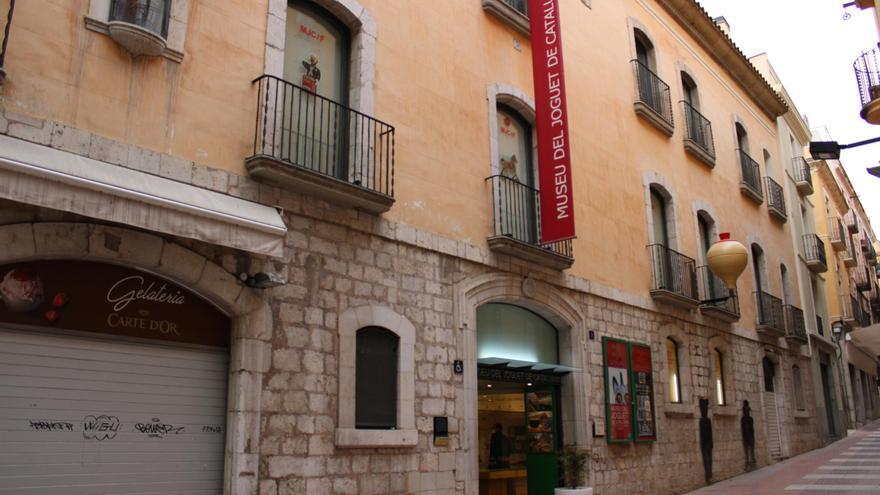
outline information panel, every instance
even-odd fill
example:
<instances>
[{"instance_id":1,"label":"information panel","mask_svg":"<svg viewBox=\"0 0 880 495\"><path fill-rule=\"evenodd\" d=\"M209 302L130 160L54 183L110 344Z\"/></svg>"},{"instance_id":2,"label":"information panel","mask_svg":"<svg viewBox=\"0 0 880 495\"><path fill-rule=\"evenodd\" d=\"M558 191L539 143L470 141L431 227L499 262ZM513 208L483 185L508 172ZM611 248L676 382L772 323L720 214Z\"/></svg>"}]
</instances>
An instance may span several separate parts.
<instances>
[{"instance_id":1,"label":"information panel","mask_svg":"<svg viewBox=\"0 0 880 495\"><path fill-rule=\"evenodd\" d=\"M644 344L630 343L631 376L633 403L634 437L636 442L648 442L655 441L657 437L654 409L653 378L650 347Z\"/></svg>"},{"instance_id":2,"label":"information panel","mask_svg":"<svg viewBox=\"0 0 880 495\"><path fill-rule=\"evenodd\" d=\"M629 358L629 344L625 341L604 336L602 340L603 346L606 413L607 441L611 443L629 442L633 439L632 418L632 406L630 386L630 380L631 374Z\"/></svg>"}]
</instances>

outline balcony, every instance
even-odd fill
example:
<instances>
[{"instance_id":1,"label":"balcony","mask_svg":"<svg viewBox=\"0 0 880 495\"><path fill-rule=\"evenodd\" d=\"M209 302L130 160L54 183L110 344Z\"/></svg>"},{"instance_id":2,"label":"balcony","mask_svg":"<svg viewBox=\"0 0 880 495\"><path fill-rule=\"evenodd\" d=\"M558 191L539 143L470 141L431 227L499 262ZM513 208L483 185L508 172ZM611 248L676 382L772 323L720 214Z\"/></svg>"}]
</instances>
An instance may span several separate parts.
<instances>
[{"instance_id":1,"label":"balcony","mask_svg":"<svg viewBox=\"0 0 880 495\"><path fill-rule=\"evenodd\" d=\"M635 112L668 136L672 137L674 130L674 124L669 86L645 65L636 59L632 60L634 75L637 91L637 99L634 104Z\"/></svg>"},{"instance_id":2,"label":"balcony","mask_svg":"<svg viewBox=\"0 0 880 495\"><path fill-rule=\"evenodd\" d=\"M528 0L482 0L482 6L485 11L507 24L516 31L526 37L530 37L530 23L528 15Z\"/></svg>"},{"instance_id":3,"label":"balcony","mask_svg":"<svg viewBox=\"0 0 880 495\"><path fill-rule=\"evenodd\" d=\"M714 167L715 163L715 150L711 122L696 110L691 104L686 101L681 101L684 116L685 126L684 148L689 153L710 167Z\"/></svg>"},{"instance_id":4,"label":"balcony","mask_svg":"<svg viewBox=\"0 0 880 495\"><path fill-rule=\"evenodd\" d=\"M820 336L824 336L825 334L825 330L823 318L819 315L816 315L816 319L817 331Z\"/></svg>"},{"instance_id":5,"label":"balcony","mask_svg":"<svg viewBox=\"0 0 880 495\"><path fill-rule=\"evenodd\" d=\"M848 235L846 236L847 244L846 250L843 253L842 261L846 267L851 268L856 267L858 263L858 259L855 251L854 242L851 236Z\"/></svg>"},{"instance_id":6,"label":"balcony","mask_svg":"<svg viewBox=\"0 0 880 495\"><path fill-rule=\"evenodd\" d=\"M806 234L803 236L804 246L804 257L808 268L815 273L823 273L827 271L827 261L824 243L817 234Z\"/></svg>"},{"instance_id":7,"label":"balcony","mask_svg":"<svg viewBox=\"0 0 880 495\"><path fill-rule=\"evenodd\" d=\"M865 260L868 265L873 266L877 266L878 264L877 254L875 249L872 243L868 242L865 249L864 248L865 254Z\"/></svg>"},{"instance_id":8,"label":"balcony","mask_svg":"<svg viewBox=\"0 0 880 495\"><path fill-rule=\"evenodd\" d=\"M758 290L755 294L757 310L757 331L771 337L785 337L786 331L784 317L783 304L780 299L765 292Z\"/></svg>"},{"instance_id":9,"label":"balcony","mask_svg":"<svg viewBox=\"0 0 880 495\"><path fill-rule=\"evenodd\" d=\"M695 308L699 303L699 299L694 260L661 244L648 245L652 267L652 279L651 296L657 301L689 309Z\"/></svg>"},{"instance_id":10,"label":"balcony","mask_svg":"<svg viewBox=\"0 0 880 495\"><path fill-rule=\"evenodd\" d=\"M784 308L785 330L786 330L785 337L788 342L795 345L807 343L807 336L803 311L799 308L792 305L785 305Z\"/></svg>"},{"instance_id":11,"label":"balcony","mask_svg":"<svg viewBox=\"0 0 880 495\"><path fill-rule=\"evenodd\" d=\"M485 179L490 182L493 190L493 215L495 226L495 235L488 238L488 246L492 251L512 256L558 270L569 268L574 263L571 239L548 244L540 244L540 228L539 224L540 212L539 191L512 178L497 175Z\"/></svg>"},{"instance_id":12,"label":"balcony","mask_svg":"<svg viewBox=\"0 0 880 495\"><path fill-rule=\"evenodd\" d=\"M171 0L111 0L107 26L107 30L111 38L134 56L159 56L165 51L170 11Z\"/></svg>"},{"instance_id":13,"label":"balcony","mask_svg":"<svg viewBox=\"0 0 880 495\"><path fill-rule=\"evenodd\" d=\"M708 266L703 266L698 267L701 300L706 300L719 299L727 297L724 301L702 304L700 306L700 310L703 314L720 320L726 322L734 322L740 320L740 311L738 298L735 291L730 291L725 285L722 280L709 270Z\"/></svg>"},{"instance_id":14,"label":"balcony","mask_svg":"<svg viewBox=\"0 0 880 495\"><path fill-rule=\"evenodd\" d=\"M782 186L769 177L765 177L766 190L767 192L768 209L771 215L782 222L787 222L787 214L783 189Z\"/></svg>"},{"instance_id":15,"label":"balcony","mask_svg":"<svg viewBox=\"0 0 880 495\"><path fill-rule=\"evenodd\" d=\"M836 217L828 217L828 235L831 246L835 251L842 251L846 250L847 244L846 237L848 235L842 221Z\"/></svg>"},{"instance_id":16,"label":"balcony","mask_svg":"<svg viewBox=\"0 0 880 495\"><path fill-rule=\"evenodd\" d=\"M740 186L741 192L745 194L759 204L762 204L764 199L761 184L760 168L757 162L752 159L744 150L737 150L740 159L741 171L741 179Z\"/></svg>"},{"instance_id":17,"label":"balcony","mask_svg":"<svg viewBox=\"0 0 880 495\"><path fill-rule=\"evenodd\" d=\"M859 225L858 218L854 210L851 210L845 214L844 218L844 222L847 228L850 233L855 234L859 232Z\"/></svg>"},{"instance_id":18,"label":"balcony","mask_svg":"<svg viewBox=\"0 0 880 495\"><path fill-rule=\"evenodd\" d=\"M809 165L804 157L794 157L793 162L794 179L798 192L802 195L806 196L813 193L812 177Z\"/></svg>"},{"instance_id":19,"label":"balcony","mask_svg":"<svg viewBox=\"0 0 880 495\"><path fill-rule=\"evenodd\" d=\"M273 76L264 75L253 81L258 87L257 110L253 154L245 160L246 169L254 178L304 194L315 196L340 205L357 208L375 214L389 210L394 202L394 127L301 87Z\"/></svg>"},{"instance_id":20,"label":"balcony","mask_svg":"<svg viewBox=\"0 0 880 495\"><path fill-rule=\"evenodd\" d=\"M871 290L873 286L870 276L874 274L874 270L865 266L857 266L851 273L856 289L861 292L867 292Z\"/></svg>"},{"instance_id":21,"label":"balcony","mask_svg":"<svg viewBox=\"0 0 880 495\"><path fill-rule=\"evenodd\" d=\"M854 61L853 66L855 73L862 107L859 115L867 122L875 125L880 124L880 64L878 64L878 49L873 49L864 52Z\"/></svg>"},{"instance_id":22,"label":"balcony","mask_svg":"<svg viewBox=\"0 0 880 495\"><path fill-rule=\"evenodd\" d=\"M871 315L868 308L870 307L865 297L860 294L857 296L850 296L852 306L853 324L854 326L863 328L871 325Z\"/></svg>"}]
</instances>

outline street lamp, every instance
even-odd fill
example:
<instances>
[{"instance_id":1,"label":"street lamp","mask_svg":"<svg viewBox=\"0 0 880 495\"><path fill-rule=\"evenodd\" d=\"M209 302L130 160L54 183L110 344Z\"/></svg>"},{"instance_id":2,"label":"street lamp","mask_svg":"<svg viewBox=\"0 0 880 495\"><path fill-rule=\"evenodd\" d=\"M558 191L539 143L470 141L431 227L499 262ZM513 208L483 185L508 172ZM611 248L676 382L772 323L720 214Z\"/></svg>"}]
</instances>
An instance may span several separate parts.
<instances>
[{"instance_id":1,"label":"street lamp","mask_svg":"<svg viewBox=\"0 0 880 495\"><path fill-rule=\"evenodd\" d=\"M880 178L880 165L875 166L867 168L867 172L872 175L876 177Z\"/></svg>"},{"instance_id":2,"label":"street lamp","mask_svg":"<svg viewBox=\"0 0 880 495\"><path fill-rule=\"evenodd\" d=\"M841 150L857 147L878 142L880 142L880 137L874 138L853 143L845 144L841 144L836 141L811 141L809 144L809 150L813 159L819 159L823 160L834 159L840 159Z\"/></svg>"},{"instance_id":3,"label":"street lamp","mask_svg":"<svg viewBox=\"0 0 880 495\"><path fill-rule=\"evenodd\" d=\"M736 290L736 281L745 269L748 260L747 251L743 244L730 238L730 233L724 232L719 235L719 241L711 246L706 255L709 270L721 279L729 290L730 294L724 297L700 301L703 304L708 304L726 301Z\"/></svg>"},{"instance_id":4,"label":"street lamp","mask_svg":"<svg viewBox=\"0 0 880 495\"><path fill-rule=\"evenodd\" d=\"M839 342L842 332L843 334L844 326L841 321L837 321L832 324L832 333L836 342Z\"/></svg>"}]
</instances>

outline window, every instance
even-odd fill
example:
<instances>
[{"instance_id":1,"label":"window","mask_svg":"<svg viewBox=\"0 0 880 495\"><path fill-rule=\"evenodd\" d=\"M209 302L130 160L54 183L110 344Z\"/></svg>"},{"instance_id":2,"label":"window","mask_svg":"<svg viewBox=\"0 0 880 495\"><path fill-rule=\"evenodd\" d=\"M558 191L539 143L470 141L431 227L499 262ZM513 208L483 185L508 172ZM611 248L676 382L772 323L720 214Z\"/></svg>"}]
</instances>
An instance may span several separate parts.
<instances>
[{"instance_id":1,"label":"window","mask_svg":"<svg viewBox=\"0 0 880 495\"><path fill-rule=\"evenodd\" d=\"M283 78L312 92L341 104L347 104L348 88L348 48L350 44L348 30L335 17L313 4L306 4L302 2L293 2L288 8L286 23Z\"/></svg>"},{"instance_id":2,"label":"window","mask_svg":"<svg viewBox=\"0 0 880 495\"><path fill-rule=\"evenodd\" d=\"M109 21L120 21L139 26L164 38L167 37L168 25L170 10L170 0L112 0Z\"/></svg>"},{"instance_id":3,"label":"window","mask_svg":"<svg viewBox=\"0 0 880 495\"><path fill-rule=\"evenodd\" d=\"M753 272L755 283L755 288L758 293L766 290L766 282L763 275L765 268L764 254L762 248L757 244L752 244L751 246L752 262Z\"/></svg>"},{"instance_id":4,"label":"window","mask_svg":"<svg viewBox=\"0 0 880 495\"><path fill-rule=\"evenodd\" d=\"M748 135L743 125L737 122L735 125L736 137L737 145L740 150L746 153L750 152L749 151L749 146Z\"/></svg>"},{"instance_id":5,"label":"window","mask_svg":"<svg viewBox=\"0 0 880 495\"><path fill-rule=\"evenodd\" d=\"M384 306L368 305L348 309L340 314L338 320L339 331L338 416L335 444L340 447L396 447L415 446L419 440L415 427L415 385L414 360L415 328L405 317Z\"/></svg>"},{"instance_id":6,"label":"window","mask_svg":"<svg viewBox=\"0 0 880 495\"><path fill-rule=\"evenodd\" d=\"M793 389L794 391L795 406L797 410L804 410L805 408L804 394L801 373L799 366L795 365L792 368Z\"/></svg>"},{"instance_id":7,"label":"window","mask_svg":"<svg viewBox=\"0 0 880 495\"><path fill-rule=\"evenodd\" d=\"M497 111L499 186L499 199L502 228L502 234L532 244L537 243L536 194L531 156L532 148L531 139L532 131L531 126L518 114L508 107L499 104Z\"/></svg>"},{"instance_id":8,"label":"window","mask_svg":"<svg viewBox=\"0 0 880 495\"><path fill-rule=\"evenodd\" d=\"M684 117L685 126L684 149L709 166L714 167L715 161L715 149L711 123L700 111L700 101L696 82L683 70L680 74L682 94L682 109Z\"/></svg>"},{"instance_id":9,"label":"window","mask_svg":"<svg viewBox=\"0 0 880 495\"><path fill-rule=\"evenodd\" d=\"M397 424L397 369L399 338L394 334L382 328L376 327L369 327L358 330L357 335L356 379L356 428L375 429L394 429Z\"/></svg>"},{"instance_id":10,"label":"window","mask_svg":"<svg viewBox=\"0 0 880 495\"><path fill-rule=\"evenodd\" d=\"M770 358L765 356L762 361L764 388L764 392L775 392L775 386L774 382L775 376L775 364Z\"/></svg>"},{"instance_id":11,"label":"window","mask_svg":"<svg viewBox=\"0 0 880 495\"><path fill-rule=\"evenodd\" d=\"M683 99L688 105L696 110L700 109L699 97L696 84L690 76L686 72L681 72L681 76Z\"/></svg>"},{"instance_id":12,"label":"window","mask_svg":"<svg viewBox=\"0 0 880 495\"><path fill-rule=\"evenodd\" d=\"M656 72L656 63L653 45L647 35L642 31L636 28L634 31L636 56L637 61L643 66L653 72Z\"/></svg>"},{"instance_id":13,"label":"window","mask_svg":"<svg viewBox=\"0 0 880 495\"><path fill-rule=\"evenodd\" d=\"M641 30L636 27L633 31L633 49L634 57L631 62L633 66L637 96L634 106L636 113L670 137L674 131L671 103L671 94L668 85L657 74L657 65L653 45L647 35Z\"/></svg>"},{"instance_id":14,"label":"window","mask_svg":"<svg viewBox=\"0 0 880 495\"><path fill-rule=\"evenodd\" d=\"M650 190L651 206L653 233L653 243L665 247L669 248L669 234L668 229L667 206L666 200L659 189L652 186Z\"/></svg>"},{"instance_id":15,"label":"window","mask_svg":"<svg viewBox=\"0 0 880 495\"><path fill-rule=\"evenodd\" d=\"M89 0L89 9L84 21L86 29L107 35L135 56L162 56L176 62L182 62L190 0Z\"/></svg>"},{"instance_id":16,"label":"window","mask_svg":"<svg viewBox=\"0 0 880 495\"><path fill-rule=\"evenodd\" d=\"M713 365L714 377L715 399L716 404L722 406L727 404L725 393L725 377L722 351L717 348L713 350Z\"/></svg>"},{"instance_id":17,"label":"window","mask_svg":"<svg viewBox=\"0 0 880 495\"><path fill-rule=\"evenodd\" d=\"M505 23L510 27L525 37L530 37L530 24L528 16L528 0L482 0L482 6L485 11Z\"/></svg>"},{"instance_id":18,"label":"window","mask_svg":"<svg viewBox=\"0 0 880 495\"><path fill-rule=\"evenodd\" d=\"M671 338L667 338L665 342L666 346L667 369L668 385L668 397L670 403L682 403L681 393L681 389L678 354L678 344Z\"/></svg>"}]
</instances>

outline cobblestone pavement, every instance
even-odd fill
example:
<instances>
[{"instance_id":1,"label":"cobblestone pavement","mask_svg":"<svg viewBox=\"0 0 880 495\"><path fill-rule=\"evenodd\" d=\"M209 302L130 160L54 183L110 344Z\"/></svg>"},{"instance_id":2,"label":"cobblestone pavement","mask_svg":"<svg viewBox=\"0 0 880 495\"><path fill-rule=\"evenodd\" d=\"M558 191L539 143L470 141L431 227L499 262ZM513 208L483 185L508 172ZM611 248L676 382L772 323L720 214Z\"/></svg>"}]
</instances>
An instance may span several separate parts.
<instances>
[{"instance_id":1,"label":"cobblestone pavement","mask_svg":"<svg viewBox=\"0 0 880 495\"><path fill-rule=\"evenodd\" d=\"M880 421L875 421L845 438L828 446L761 469L692 492L687 495L768 495L772 494L787 495L880 495Z\"/></svg>"}]
</instances>

